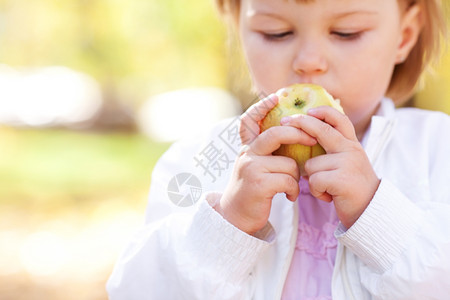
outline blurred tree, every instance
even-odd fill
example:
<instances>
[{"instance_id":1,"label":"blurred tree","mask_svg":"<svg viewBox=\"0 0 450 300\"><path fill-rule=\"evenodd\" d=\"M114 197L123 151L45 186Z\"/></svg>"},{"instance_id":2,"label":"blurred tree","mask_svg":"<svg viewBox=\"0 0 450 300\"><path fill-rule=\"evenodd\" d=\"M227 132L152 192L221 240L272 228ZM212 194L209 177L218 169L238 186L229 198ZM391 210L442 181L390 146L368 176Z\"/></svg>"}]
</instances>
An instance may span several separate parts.
<instances>
[{"instance_id":1,"label":"blurred tree","mask_svg":"<svg viewBox=\"0 0 450 300\"><path fill-rule=\"evenodd\" d=\"M214 9L214 0L14 0L0 0L0 63L5 63L14 67L36 67L50 65L64 65L87 73L95 77L102 84L107 100L139 104L151 95L170 90L196 86L216 86L228 88L240 96L245 107L253 97L248 93L249 85L248 79L242 69L242 64L239 52L233 49L227 54L226 43L226 31ZM416 97L416 105L426 108L439 109L450 112L450 104L429 100L450 96L447 83L450 77L450 54L446 54L441 67L437 68L437 77L427 77L426 89Z\"/></svg>"},{"instance_id":2,"label":"blurred tree","mask_svg":"<svg viewBox=\"0 0 450 300\"><path fill-rule=\"evenodd\" d=\"M72 0L0 0L0 62L16 67L38 67L46 65L63 65L94 75L107 90L105 94L131 101L141 102L149 95L164 91L191 86L207 85L226 86L226 62L224 46L224 31L212 7L213 1L197 0Z\"/></svg>"}]
</instances>

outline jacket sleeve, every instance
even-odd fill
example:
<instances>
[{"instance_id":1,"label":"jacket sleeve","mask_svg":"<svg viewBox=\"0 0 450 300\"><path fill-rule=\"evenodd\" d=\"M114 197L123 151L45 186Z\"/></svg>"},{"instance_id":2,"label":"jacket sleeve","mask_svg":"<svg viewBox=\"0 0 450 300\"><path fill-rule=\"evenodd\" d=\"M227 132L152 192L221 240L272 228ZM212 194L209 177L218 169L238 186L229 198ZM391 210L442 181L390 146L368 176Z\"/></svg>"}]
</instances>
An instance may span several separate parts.
<instances>
[{"instance_id":1,"label":"jacket sleeve","mask_svg":"<svg viewBox=\"0 0 450 300\"><path fill-rule=\"evenodd\" d=\"M119 260L107 284L107 289L111 300L122 299L251 299L251 271L259 256L270 243L247 235L225 221L206 201L202 201L194 215L173 214L156 223L151 223L141 229L136 235Z\"/></svg>"},{"instance_id":2,"label":"jacket sleeve","mask_svg":"<svg viewBox=\"0 0 450 300\"><path fill-rule=\"evenodd\" d=\"M259 238L248 235L233 226L214 210L213 206L222 194L204 190L211 187L190 163L187 163L198 150L197 141L175 143L163 156L153 171L145 225L136 233L118 260L106 286L110 300L175 299L250 299L252 294L251 273L258 259L271 244L273 230L269 224L260 233ZM197 203L190 207L175 206L167 197L168 182L179 172L191 172L198 175L203 185L203 195Z\"/></svg>"},{"instance_id":3,"label":"jacket sleeve","mask_svg":"<svg viewBox=\"0 0 450 300\"><path fill-rule=\"evenodd\" d=\"M450 275L450 233L450 205L442 203L430 203L426 205L417 205L413 203L400 192L388 180L383 180L377 193L366 211L355 224L348 231L341 230L338 239L354 254L363 262L359 266L359 271L361 283L375 299L410 299L446 299L450 293L450 285L448 279Z\"/></svg>"},{"instance_id":4,"label":"jacket sleeve","mask_svg":"<svg viewBox=\"0 0 450 300\"><path fill-rule=\"evenodd\" d=\"M450 118L441 114L426 114L419 112L419 118L425 116L429 119L417 119L412 123L407 123L399 133L402 137L393 140L398 144L385 156L389 158L385 163L391 169L388 176L383 176L379 188L366 210L352 227L345 231L342 227L337 233L338 240L357 258L359 281L373 299L409 299L448 299L450 292L450 190L450 161L448 157L450 150ZM409 143L404 143L405 139L409 139Z\"/></svg>"}]
</instances>

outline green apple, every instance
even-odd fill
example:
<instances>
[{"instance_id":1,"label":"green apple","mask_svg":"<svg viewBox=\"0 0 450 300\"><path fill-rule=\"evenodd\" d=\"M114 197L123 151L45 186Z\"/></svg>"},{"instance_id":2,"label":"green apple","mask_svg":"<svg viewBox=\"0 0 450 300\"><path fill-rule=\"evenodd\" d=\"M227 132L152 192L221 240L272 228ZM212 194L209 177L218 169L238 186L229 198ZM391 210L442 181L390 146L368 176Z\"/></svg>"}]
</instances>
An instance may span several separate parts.
<instances>
[{"instance_id":1,"label":"green apple","mask_svg":"<svg viewBox=\"0 0 450 300\"><path fill-rule=\"evenodd\" d=\"M298 114L306 114L309 109L325 105L333 107L342 113L345 113L339 103L339 100L335 100L324 88L318 85L310 84L295 84L281 89L276 92L279 100L277 105L267 114L260 124L261 133L262 132L273 126L279 126L280 122L283 117ZM296 144L291 145L282 145L272 154L286 156L294 159L297 163L302 176L306 175L304 167L307 160L318 155L325 154L325 150L318 144L311 146Z\"/></svg>"}]
</instances>

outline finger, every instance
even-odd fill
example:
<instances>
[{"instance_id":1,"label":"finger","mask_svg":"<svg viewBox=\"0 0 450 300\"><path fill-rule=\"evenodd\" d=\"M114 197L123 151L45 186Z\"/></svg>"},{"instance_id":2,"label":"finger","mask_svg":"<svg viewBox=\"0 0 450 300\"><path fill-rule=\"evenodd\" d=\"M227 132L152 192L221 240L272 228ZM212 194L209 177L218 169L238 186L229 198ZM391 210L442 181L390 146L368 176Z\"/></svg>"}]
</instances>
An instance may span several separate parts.
<instances>
[{"instance_id":1,"label":"finger","mask_svg":"<svg viewBox=\"0 0 450 300\"><path fill-rule=\"evenodd\" d=\"M287 121L283 122L283 126L292 126L302 130L306 133L312 137L317 139L318 143L324 148L327 153L333 153L342 151L342 146L347 140L341 133L328 123L324 122L317 118L312 116L306 115L292 115Z\"/></svg>"},{"instance_id":2,"label":"finger","mask_svg":"<svg viewBox=\"0 0 450 300\"><path fill-rule=\"evenodd\" d=\"M243 113L240 118L240 122L239 131L242 143L245 144L249 144L259 135L260 131L259 122L266 116L269 111L275 107L278 102L278 98L274 93L254 104Z\"/></svg>"},{"instance_id":3,"label":"finger","mask_svg":"<svg viewBox=\"0 0 450 300\"><path fill-rule=\"evenodd\" d=\"M286 174L291 176L298 182L300 179L300 172L297 163L292 158L281 156L258 156L258 159L261 164L268 172L273 173L281 173Z\"/></svg>"},{"instance_id":4,"label":"finger","mask_svg":"<svg viewBox=\"0 0 450 300\"><path fill-rule=\"evenodd\" d=\"M316 139L315 139L303 131L298 129L291 126L275 126L268 129L263 132L251 143L250 148L255 154L260 155L270 155L276 150L283 144L300 144L308 146L312 146L317 143ZM317 118L317 122L321 122Z\"/></svg>"},{"instance_id":5,"label":"finger","mask_svg":"<svg viewBox=\"0 0 450 300\"><path fill-rule=\"evenodd\" d=\"M322 106L308 110L308 115L313 116L327 123L333 127L341 133L345 138L353 140L357 140L355 131L353 125L348 117L340 112L336 109L332 107L328 106Z\"/></svg>"},{"instance_id":6,"label":"finger","mask_svg":"<svg viewBox=\"0 0 450 300\"><path fill-rule=\"evenodd\" d=\"M332 195L334 194L332 188L333 181L334 171L324 171L322 172L318 172L313 174L309 176L309 186L311 195L319 199L327 202L331 202L333 200Z\"/></svg>"},{"instance_id":7,"label":"finger","mask_svg":"<svg viewBox=\"0 0 450 300\"><path fill-rule=\"evenodd\" d=\"M268 182L269 187L271 190L272 194L281 193L285 193L288 199L293 202L298 198L299 192L299 185L297 180L293 177L289 175L281 173L277 173L269 175L271 176Z\"/></svg>"},{"instance_id":8,"label":"finger","mask_svg":"<svg viewBox=\"0 0 450 300\"><path fill-rule=\"evenodd\" d=\"M328 171L335 170L339 167L340 157L341 157L340 153L332 153L330 154L324 155L320 155L307 160L305 164L305 169L307 176L308 176L321 171Z\"/></svg>"}]
</instances>

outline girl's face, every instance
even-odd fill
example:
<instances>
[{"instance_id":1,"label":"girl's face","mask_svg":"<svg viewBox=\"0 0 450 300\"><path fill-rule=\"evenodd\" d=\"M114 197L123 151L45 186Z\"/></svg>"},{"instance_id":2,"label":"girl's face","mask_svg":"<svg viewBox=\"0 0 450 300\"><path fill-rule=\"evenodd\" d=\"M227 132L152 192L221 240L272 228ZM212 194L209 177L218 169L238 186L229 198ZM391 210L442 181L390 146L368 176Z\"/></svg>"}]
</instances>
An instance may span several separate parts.
<instances>
[{"instance_id":1,"label":"girl's face","mask_svg":"<svg viewBox=\"0 0 450 300\"><path fill-rule=\"evenodd\" d=\"M325 0L305 1L263 0L242 0L239 24L241 39L254 85L257 91L267 95L282 87L295 83L315 83L323 86L336 98L340 99L346 113L352 121L359 136L365 131L372 115L376 110L389 85L395 64L405 59L411 48L407 41L411 34L405 27L406 14L403 14L397 0Z\"/></svg>"}]
</instances>

